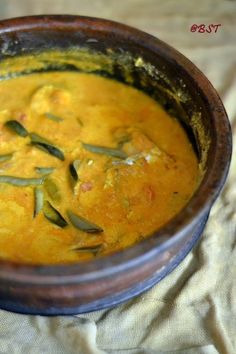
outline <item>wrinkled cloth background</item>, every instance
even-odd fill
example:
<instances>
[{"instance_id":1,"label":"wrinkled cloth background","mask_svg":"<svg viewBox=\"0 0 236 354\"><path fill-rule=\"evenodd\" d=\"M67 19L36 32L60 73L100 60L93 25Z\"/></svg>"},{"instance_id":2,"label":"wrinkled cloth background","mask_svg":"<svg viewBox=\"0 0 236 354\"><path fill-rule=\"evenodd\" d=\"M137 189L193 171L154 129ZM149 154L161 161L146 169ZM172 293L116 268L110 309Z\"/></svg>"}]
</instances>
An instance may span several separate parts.
<instances>
[{"instance_id":1,"label":"wrinkled cloth background","mask_svg":"<svg viewBox=\"0 0 236 354\"><path fill-rule=\"evenodd\" d=\"M223 192L213 208L201 241L176 270L148 292L130 301L115 308L77 316L59 317L51 318L47 317L18 315L0 310L0 353L65 354L158 354L167 353L196 354L236 354L236 348L236 180L236 155L234 150L230 174ZM45 13L65 13L98 16L120 21L139 28L156 36L178 49L195 63L206 75L221 95L232 124L234 140L236 136L236 1L224 0L201 0L195 1L175 0L99 0L95 1L77 0L0 0L0 18ZM222 24L217 33L192 33L189 28L194 24Z\"/></svg>"}]
</instances>

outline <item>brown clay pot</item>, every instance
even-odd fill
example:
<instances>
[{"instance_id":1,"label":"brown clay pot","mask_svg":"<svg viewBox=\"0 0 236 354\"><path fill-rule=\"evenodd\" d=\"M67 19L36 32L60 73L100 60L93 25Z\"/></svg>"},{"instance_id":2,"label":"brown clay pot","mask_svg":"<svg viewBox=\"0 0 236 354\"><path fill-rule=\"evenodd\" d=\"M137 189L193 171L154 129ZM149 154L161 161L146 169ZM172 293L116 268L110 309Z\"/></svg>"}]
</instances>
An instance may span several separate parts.
<instances>
[{"instance_id":1,"label":"brown clay pot","mask_svg":"<svg viewBox=\"0 0 236 354\"><path fill-rule=\"evenodd\" d=\"M204 165L205 173L197 190L186 207L174 218L149 238L130 248L118 253L92 261L71 265L47 266L30 266L1 261L0 266L0 307L12 311L31 314L56 315L61 314L77 314L115 305L141 293L156 283L176 267L199 239L211 208L225 181L229 166L231 154L231 131L225 110L218 95L208 80L191 62L178 52L161 41L143 32L115 22L93 18L74 16L36 16L0 21L0 77L4 75L1 64L10 58L30 54L37 58L38 54L55 48L62 52L72 48L79 51L83 48L107 56L112 53L110 70L102 69L93 72L112 77L142 89L159 101L168 110L179 118L186 129L195 148L200 162ZM62 65L55 61L46 64L39 70L76 70L76 65L72 65L65 61ZM18 74L27 73L31 70L26 62ZM131 81L125 74L129 68ZM178 89L180 89L182 98L178 99ZM123 60L128 52L129 59ZM142 60L148 65L142 66Z\"/></svg>"}]
</instances>

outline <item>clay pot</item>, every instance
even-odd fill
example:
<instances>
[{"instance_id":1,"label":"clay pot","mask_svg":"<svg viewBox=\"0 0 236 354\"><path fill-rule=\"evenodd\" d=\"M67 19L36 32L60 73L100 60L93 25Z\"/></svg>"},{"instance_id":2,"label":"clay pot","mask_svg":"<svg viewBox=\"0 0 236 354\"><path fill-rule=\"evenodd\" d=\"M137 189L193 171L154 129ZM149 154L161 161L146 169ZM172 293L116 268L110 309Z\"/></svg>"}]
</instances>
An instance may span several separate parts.
<instances>
[{"instance_id":1,"label":"clay pot","mask_svg":"<svg viewBox=\"0 0 236 354\"><path fill-rule=\"evenodd\" d=\"M6 67L9 71L9 75L26 73L30 71L59 70L78 70L75 54L73 65L66 57L64 62L50 59L46 60L38 67L23 61L20 69L15 74L12 66L8 63L3 71L2 66L8 59L10 64L13 58L21 58L29 54L36 58L40 53L54 49L62 54L72 47L78 52L85 47L98 61L98 68L91 71L128 83L145 91L156 99L171 113L178 117L188 133L205 172L198 189L185 208L174 218L149 238L132 247L118 253L95 260L72 265L42 266L21 265L2 261L0 265L0 307L6 310L30 314L56 315L63 314L76 314L100 309L116 305L141 293L159 281L175 268L196 243L202 232L212 205L219 194L227 176L231 153L231 132L227 116L219 96L205 76L187 59L177 51L161 41L136 29L114 22L100 19L75 16L36 16L0 21L0 76L6 75ZM109 60L109 68L103 65L101 60L105 55Z\"/></svg>"}]
</instances>

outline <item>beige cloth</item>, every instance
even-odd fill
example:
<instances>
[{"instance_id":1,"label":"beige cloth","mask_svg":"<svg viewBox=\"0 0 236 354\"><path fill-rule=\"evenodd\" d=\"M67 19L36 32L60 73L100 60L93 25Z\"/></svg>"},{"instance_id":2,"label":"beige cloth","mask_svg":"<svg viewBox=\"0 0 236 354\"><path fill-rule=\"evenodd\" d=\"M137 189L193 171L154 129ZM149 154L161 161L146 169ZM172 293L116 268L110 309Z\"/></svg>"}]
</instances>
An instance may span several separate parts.
<instances>
[{"instance_id":1,"label":"beige cloth","mask_svg":"<svg viewBox=\"0 0 236 354\"><path fill-rule=\"evenodd\" d=\"M0 353L65 354L100 354L104 353L119 354L153 354L170 353L193 354L236 354L236 348L236 183L236 155L234 151L230 174L226 187L212 210L205 232L197 248L192 252L187 257L175 271L145 294L115 308L78 316L59 317L51 318L36 316L26 316L0 311ZM95 1L63 0L48 1L44 0L0 0L0 18L30 14L49 13L67 13L106 17L133 25L157 36L177 48L194 62L203 71L218 90L224 102L232 123L234 138L236 138L236 1L204 0L193 1L181 0L176 1L146 0L99 0ZM217 33L203 34L190 32L190 25L195 24L222 24Z\"/></svg>"}]
</instances>

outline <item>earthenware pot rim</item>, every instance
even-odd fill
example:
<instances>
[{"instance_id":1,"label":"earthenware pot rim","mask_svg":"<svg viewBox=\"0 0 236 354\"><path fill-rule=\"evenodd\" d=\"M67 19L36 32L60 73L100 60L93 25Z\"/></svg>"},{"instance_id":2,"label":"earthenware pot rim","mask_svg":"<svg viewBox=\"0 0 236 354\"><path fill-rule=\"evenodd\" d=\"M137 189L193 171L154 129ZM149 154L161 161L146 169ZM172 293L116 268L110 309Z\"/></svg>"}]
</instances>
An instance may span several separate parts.
<instances>
[{"instance_id":1,"label":"earthenware pot rim","mask_svg":"<svg viewBox=\"0 0 236 354\"><path fill-rule=\"evenodd\" d=\"M54 265L23 265L5 261L0 261L0 279L14 282L37 284L63 284L91 281L100 277L109 276L118 272L123 271L149 261L153 257L157 257L178 241L187 230L192 228L210 209L223 186L229 169L232 145L230 125L222 103L217 93L203 73L189 60L176 50L162 41L144 32L120 23L104 19L81 16L65 15L38 15L8 19L0 21L0 37L4 33L19 31L35 30L52 28L59 31L68 30L72 31L87 28L91 31L108 31L112 34L122 36L131 41L138 43L143 47L156 53L179 65L189 77L195 80L207 106L211 111L211 121L214 138L209 154L207 171L198 189L187 205L171 220L149 238L123 251L91 261L76 264ZM162 239L167 240L159 244Z\"/></svg>"}]
</instances>

